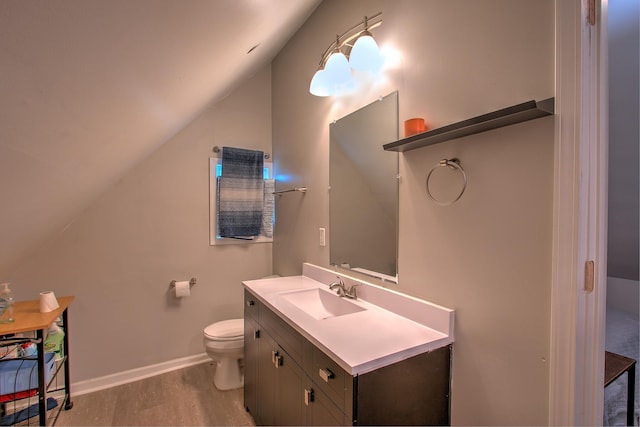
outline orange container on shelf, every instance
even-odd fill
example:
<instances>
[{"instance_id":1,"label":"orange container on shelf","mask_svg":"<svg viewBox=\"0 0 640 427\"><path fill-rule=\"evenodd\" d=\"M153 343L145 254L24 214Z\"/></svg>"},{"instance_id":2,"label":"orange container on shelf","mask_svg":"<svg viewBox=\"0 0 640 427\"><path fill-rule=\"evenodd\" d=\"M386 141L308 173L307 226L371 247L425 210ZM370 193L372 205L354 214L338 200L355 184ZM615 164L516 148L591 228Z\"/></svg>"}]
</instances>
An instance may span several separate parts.
<instances>
[{"instance_id":1,"label":"orange container on shelf","mask_svg":"<svg viewBox=\"0 0 640 427\"><path fill-rule=\"evenodd\" d=\"M423 118L412 118L404 121L404 136L407 137L420 133L424 132L428 129Z\"/></svg>"}]
</instances>

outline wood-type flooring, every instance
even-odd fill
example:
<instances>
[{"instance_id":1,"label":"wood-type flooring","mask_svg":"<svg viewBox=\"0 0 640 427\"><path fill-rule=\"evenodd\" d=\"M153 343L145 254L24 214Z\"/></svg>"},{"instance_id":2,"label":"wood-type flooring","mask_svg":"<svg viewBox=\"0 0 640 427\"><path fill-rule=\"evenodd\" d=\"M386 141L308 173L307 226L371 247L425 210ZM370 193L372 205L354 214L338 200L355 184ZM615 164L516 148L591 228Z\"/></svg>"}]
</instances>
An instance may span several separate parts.
<instances>
[{"instance_id":1,"label":"wood-type flooring","mask_svg":"<svg viewBox=\"0 0 640 427\"><path fill-rule=\"evenodd\" d=\"M213 381L215 363L203 363L134 382L95 392L72 397L73 409L61 412L55 426L255 426L253 419L245 410L243 402L243 389L220 391L215 388Z\"/></svg>"}]
</instances>

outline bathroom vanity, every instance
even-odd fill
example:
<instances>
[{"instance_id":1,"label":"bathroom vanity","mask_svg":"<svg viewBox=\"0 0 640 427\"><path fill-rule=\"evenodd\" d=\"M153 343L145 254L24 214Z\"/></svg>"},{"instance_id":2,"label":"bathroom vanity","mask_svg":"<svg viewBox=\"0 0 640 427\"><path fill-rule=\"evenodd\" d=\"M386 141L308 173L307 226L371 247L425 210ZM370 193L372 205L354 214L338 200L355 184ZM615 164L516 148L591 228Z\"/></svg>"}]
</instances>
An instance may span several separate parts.
<instances>
[{"instance_id":1,"label":"bathroom vanity","mask_svg":"<svg viewBox=\"0 0 640 427\"><path fill-rule=\"evenodd\" d=\"M339 275L348 286L358 285L358 300L340 298L327 286L336 280L336 272L309 264L304 264L302 276L263 279L243 282L245 289L245 406L259 425L444 425L450 423L450 390L451 350L453 339L453 311L344 275Z\"/></svg>"}]
</instances>

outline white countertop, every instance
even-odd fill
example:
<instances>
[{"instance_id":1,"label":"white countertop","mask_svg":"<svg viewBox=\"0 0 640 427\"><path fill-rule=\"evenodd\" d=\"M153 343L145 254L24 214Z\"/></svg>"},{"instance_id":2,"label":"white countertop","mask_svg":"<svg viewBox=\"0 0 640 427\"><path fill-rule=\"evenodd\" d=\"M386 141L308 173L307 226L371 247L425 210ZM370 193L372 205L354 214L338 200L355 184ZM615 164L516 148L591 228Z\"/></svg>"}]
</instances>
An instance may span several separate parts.
<instances>
[{"instance_id":1,"label":"white countertop","mask_svg":"<svg viewBox=\"0 0 640 427\"><path fill-rule=\"evenodd\" d=\"M410 297L406 297L407 305L412 311L420 310L420 322L408 318L390 310L371 303L364 299L369 294L378 293L376 300L381 301L379 293L387 290L357 279L363 286L359 291L364 296L349 301L365 309L354 313L317 320L281 297L284 292L317 288L328 290L328 284L303 275L244 281L243 285L260 299L264 304L277 313L290 325L327 354L344 369L352 375L362 374L413 356L445 346L453 342L453 311ZM444 328L430 328L428 316L423 313L434 313L434 324L438 323L442 324L442 318L451 320ZM394 307L402 307L402 296L395 292L390 299L396 299ZM322 270L327 271L335 278L335 273L322 268L305 264L306 267L316 268L325 275ZM364 286L374 286L379 289L368 288Z\"/></svg>"}]
</instances>

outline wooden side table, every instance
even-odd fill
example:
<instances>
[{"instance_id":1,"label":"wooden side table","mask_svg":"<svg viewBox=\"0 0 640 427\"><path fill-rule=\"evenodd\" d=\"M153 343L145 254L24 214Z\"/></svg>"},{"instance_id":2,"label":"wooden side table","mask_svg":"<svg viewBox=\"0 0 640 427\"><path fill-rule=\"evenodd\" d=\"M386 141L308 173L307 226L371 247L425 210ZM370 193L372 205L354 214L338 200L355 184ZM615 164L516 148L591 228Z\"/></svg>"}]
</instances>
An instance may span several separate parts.
<instances>
[{"instance_id":1,"label":"wooden side table","mask_svg":"<svg viewBox=\"0 0 640 427\"><path fill-rule=\"evenodd\" d=\"M635 372L636 360L618 354L605 351L605 387L607 386L627 371L627 426L634 426L634 418L635 412L634 408L635 388Z\"/></svg>"}]
</instances>

